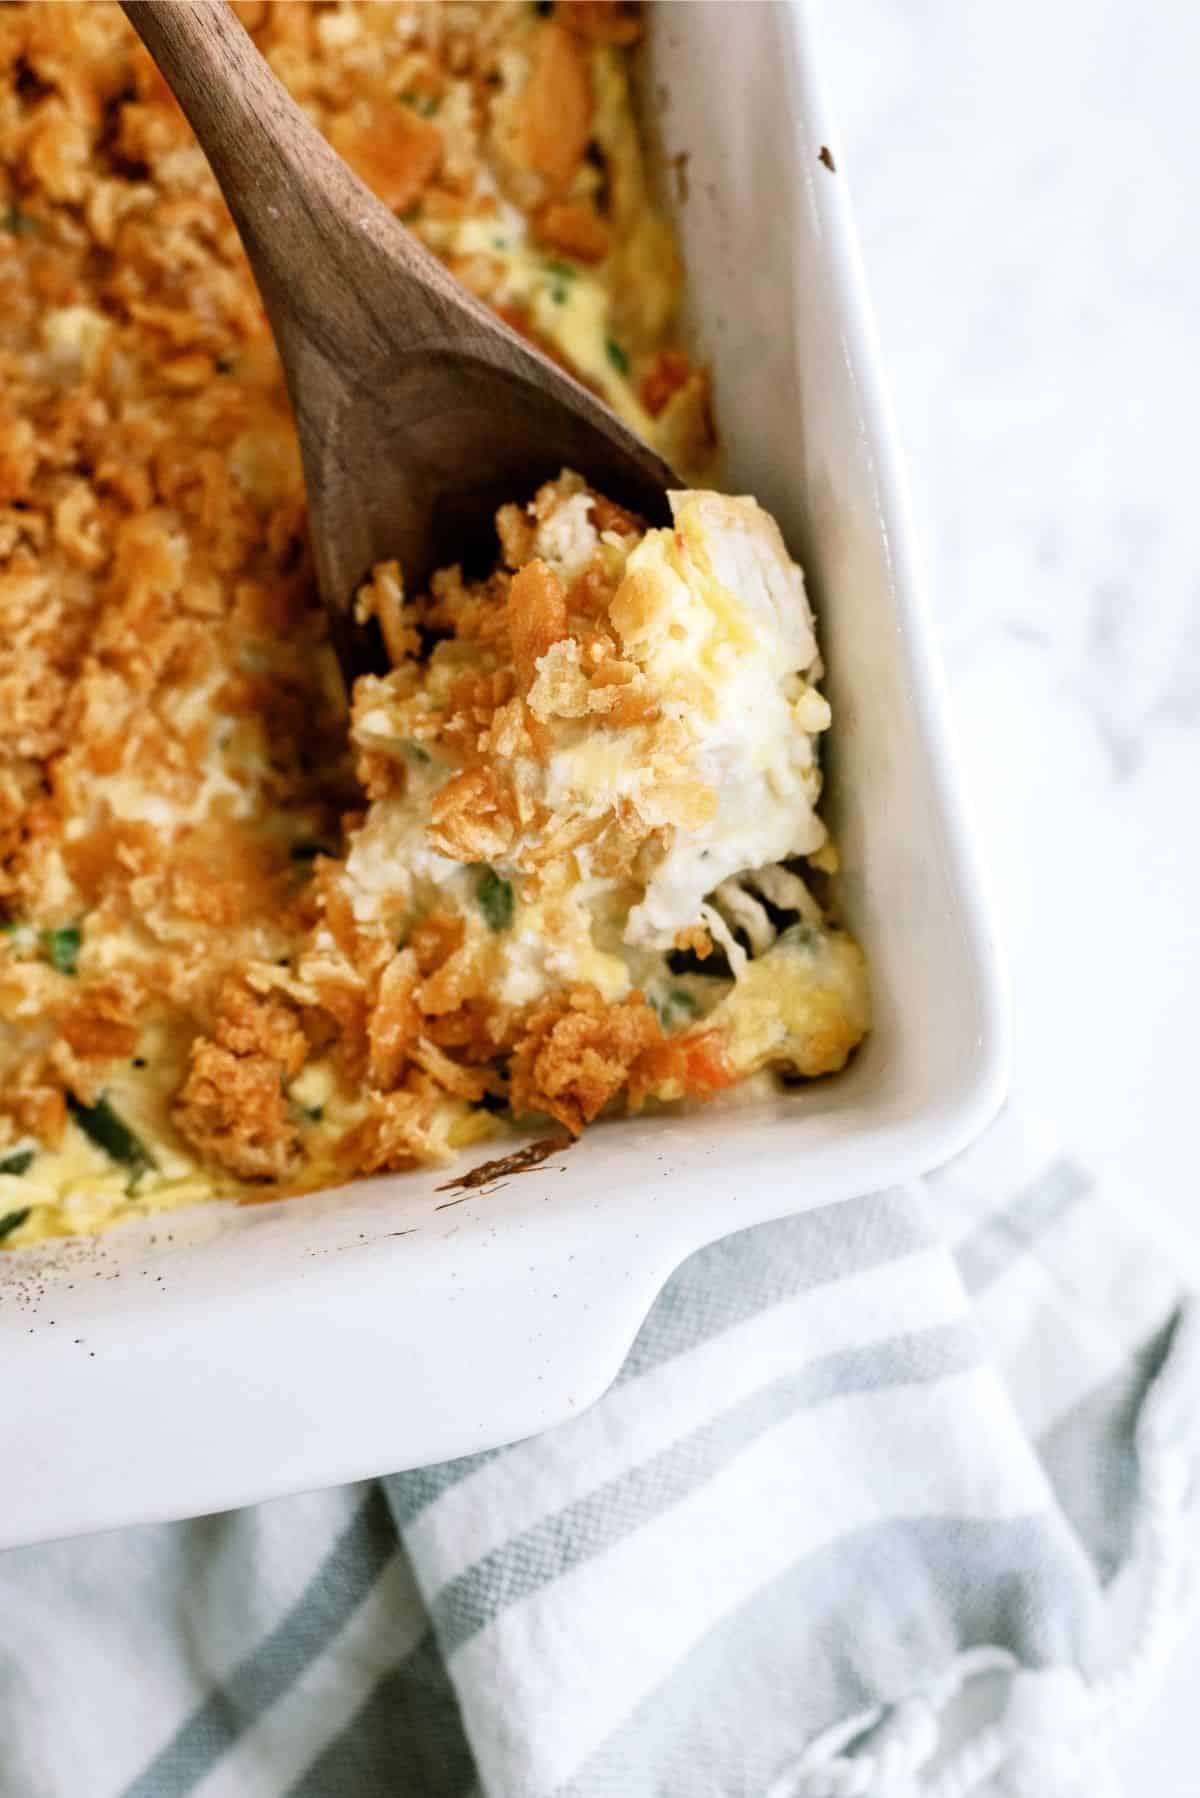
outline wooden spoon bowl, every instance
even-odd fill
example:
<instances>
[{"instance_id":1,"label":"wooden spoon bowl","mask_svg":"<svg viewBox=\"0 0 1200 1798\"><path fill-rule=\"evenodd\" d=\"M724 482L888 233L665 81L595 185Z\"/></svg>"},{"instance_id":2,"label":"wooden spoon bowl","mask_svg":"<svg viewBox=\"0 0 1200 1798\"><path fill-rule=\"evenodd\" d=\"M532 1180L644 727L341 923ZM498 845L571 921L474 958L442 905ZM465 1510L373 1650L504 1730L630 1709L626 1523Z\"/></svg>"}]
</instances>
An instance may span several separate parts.
<instances>
[{"instance_id":1,"label":"wooden spoon bowl","mask_svg":"<svg viewBox=\"0 0 1200 1798\"><path fill-rule=\"evenodd\" d=\"M396 557L411 592L441 563L469 560L494 541L492 518L501 502L528 497L539 483L572 466L603 492L657 523L666 518L665 491L678 483L668 466L583 386L505 325L448 273L330 148L271 71L224 0L122 0L124 10L178 99L220 183L255 274L286 375L299 433L318 580L347 677L380 663L380 644L354 618L354 596L375 562Z\"/></svg>"}]
</instances>

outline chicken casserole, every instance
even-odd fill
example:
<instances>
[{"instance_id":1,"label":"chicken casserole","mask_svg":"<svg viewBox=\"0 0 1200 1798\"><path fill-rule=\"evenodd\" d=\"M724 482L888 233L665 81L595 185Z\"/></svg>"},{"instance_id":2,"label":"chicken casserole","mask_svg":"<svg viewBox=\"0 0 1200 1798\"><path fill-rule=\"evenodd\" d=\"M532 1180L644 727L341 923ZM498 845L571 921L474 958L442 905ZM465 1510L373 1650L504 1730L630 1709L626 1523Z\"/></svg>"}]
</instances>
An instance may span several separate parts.
<instances>
[{"instance_id":1,"label":"chicken casserole","mask_svg":"<svg viewBox=\"0 0 1200 1798\"><path fill-rule=\"evenodd\" d=\"M693 488L673 496L674 528L649 530L571 472L501 509L494 571L442 570L426 594L407 594L394 564L374 569L358 604L378 621L393 667L344 695L311 579L298 456L275 353L232 225L193 138L115 5L9 5L0 14L0 362L0 1234L10 1246L218 1194L273 1196L439 1159L533 1118L576 1132L607 1109L704 1097L766 1067L812 1076L840 1068L868 1024L863 957L828 911L835 858L819 816L819 737L830 721L804 582L771 521L753 503ZM674 338L681 277L670 232L646 178L629 83L641 15L621 3L280 4L237 7L265 54L335 146L467 284L596 389L687 478L703 483L715 458L706 382Z\"/></svg>"}]
</instances>

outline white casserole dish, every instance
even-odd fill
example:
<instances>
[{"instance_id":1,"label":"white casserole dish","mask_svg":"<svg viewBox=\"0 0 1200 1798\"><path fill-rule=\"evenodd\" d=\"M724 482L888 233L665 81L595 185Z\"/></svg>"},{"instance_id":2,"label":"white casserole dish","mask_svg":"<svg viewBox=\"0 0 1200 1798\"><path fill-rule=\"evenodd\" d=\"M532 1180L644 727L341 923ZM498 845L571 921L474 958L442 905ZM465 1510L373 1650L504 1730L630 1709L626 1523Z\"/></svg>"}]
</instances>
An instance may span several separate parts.
<instances>
[{"instance_id":1,"label":"white casserole dish","mask_svg":"<svg viewBox=\"0 0 1200 1798\"><path fill-rule=\"evenodd\" d=\"M540 1430L587 1404L608 1384L657 1290L686 1254L728 1232L920 1174L964 1145L1000 1103L1007 1038L996 959L970 852L852 229L841 158L816 71L811 25L795 6L705 1L657 8L650 39L649 91L667 90L661 125L666 153L688 152L687 197L679 213L697 344L713 361L730 488L753 492L774 511L806 569L817 608L835 717L827 811L844 856L843 906L872 963L876 1029L846 1075L774 1098L730 1103L684 1119L648 1118L597 1127L564 1159L465 1199L437 1189L446 1173L390 1176L324 1195L248 1208L214 1205L129 1226L96 1239L0 1255L0 1546L131 1522L179 1517L457 1455Z\"/></svg>"}]
</instances>

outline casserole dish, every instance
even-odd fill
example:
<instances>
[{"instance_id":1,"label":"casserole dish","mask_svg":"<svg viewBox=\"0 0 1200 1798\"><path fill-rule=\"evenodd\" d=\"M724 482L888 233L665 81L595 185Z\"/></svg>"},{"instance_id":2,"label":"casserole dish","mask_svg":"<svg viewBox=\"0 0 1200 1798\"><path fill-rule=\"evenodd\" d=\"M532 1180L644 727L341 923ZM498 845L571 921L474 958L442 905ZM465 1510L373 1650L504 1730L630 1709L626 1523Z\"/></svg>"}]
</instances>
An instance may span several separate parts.
<instances>
[{"instance_id":1,"label":"casserole dish","mask_svg":"<svg viewBox=\"0 0 1200 1798\"><path fill-rule=\"evenodd\" d=\"M6 1366L0 1544L199 1512L462 1454L547 1427L593 1399L609 1381L657 1289L687 1253L735 1229L921 1173L961 1147L996 1108L1004 1080L1005 1032L996 963L965 831L862 292L838 152L816 77L811 28L796 8L699 4L654 13L645 72L665 157L687 173L676 225L691 278L692 336L714 367L729 489L754 492L777 516L805 567L821 623L836 721L826 807L843 855L842 907L872 960L875 1028L847 1074L796 1093L734 1097L688 1117L646 1117L597 1128L567 1155L483 1189L451 1190L438 1170L374 1179L331 1193L253 1207L214 1205L137 1222L97 1240L55 1242L0 1261L0 1326ZM727 97L754 91L753 116Z\"/></svg>"}]
</instances>

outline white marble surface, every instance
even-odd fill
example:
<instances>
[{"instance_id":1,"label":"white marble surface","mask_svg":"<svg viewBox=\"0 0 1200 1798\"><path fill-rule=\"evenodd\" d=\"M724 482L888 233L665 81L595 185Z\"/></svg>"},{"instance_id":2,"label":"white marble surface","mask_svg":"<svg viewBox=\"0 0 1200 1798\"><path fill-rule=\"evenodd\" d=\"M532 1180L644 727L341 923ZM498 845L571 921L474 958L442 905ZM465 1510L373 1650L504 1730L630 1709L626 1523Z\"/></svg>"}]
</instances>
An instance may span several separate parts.
<instances>
[{"instance_id":1,"label":"white marble surface","mask_svg":"<svg viewBox=\"0 0 1200 1798\"><path fill-rule=\"evenodd\" d=\"M1191 1140L1198 1108L1196 1022L1200 1006L1200 530L1195 419L1200 402L1200 149L1196 105L1200 11L1190 0L1165 0L1150 10L1113 0L825 0L820 9L827 66L950 675L959 734L1013 974L1017 1087L1092 1162L1120 1176L1175 1243L1182 1262L1200 1275L1200 1205ZM1200 1784L1193 1715L1200 1684L1200 1642L1194 1632L1155 1711L1121 1755L1127 1798L1195 1798Z\"/></svg>"}]
</instances>

